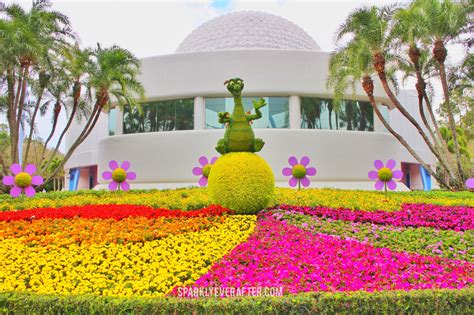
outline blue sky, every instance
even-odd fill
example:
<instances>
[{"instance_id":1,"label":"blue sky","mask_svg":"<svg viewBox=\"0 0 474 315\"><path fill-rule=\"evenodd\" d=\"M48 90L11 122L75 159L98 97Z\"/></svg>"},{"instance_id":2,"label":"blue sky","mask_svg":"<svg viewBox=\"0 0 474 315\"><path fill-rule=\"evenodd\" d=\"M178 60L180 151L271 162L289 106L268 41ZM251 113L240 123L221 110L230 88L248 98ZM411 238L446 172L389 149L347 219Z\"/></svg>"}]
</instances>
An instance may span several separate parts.
<instances>
[{"instance_id":1,"label":"blue sky","mask_svg":"<svg viewBox=\"0 0 474 315\"><path fill-rule=\"evenodd\" d=\"M211 5L216 8L218 9L222 9L227 8L230 4L231 1L229 0L213 0Z\"/></svg>"}]
</instances>

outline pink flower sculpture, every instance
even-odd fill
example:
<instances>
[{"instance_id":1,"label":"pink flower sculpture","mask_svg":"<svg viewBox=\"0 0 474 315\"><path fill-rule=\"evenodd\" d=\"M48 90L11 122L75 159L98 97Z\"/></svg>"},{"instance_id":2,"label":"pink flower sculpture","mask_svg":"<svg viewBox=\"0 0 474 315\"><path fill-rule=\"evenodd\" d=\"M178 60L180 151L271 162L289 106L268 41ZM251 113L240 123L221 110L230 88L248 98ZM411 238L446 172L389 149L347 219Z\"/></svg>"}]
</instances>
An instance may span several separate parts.
<instances>
[{"instance_id":1,"label":"pink flower sculpture","mask_svg":"<svg viewBox=\"0 0 474 315\"><path fill-rule=\"evenodd\" d=\"M283 168L282 173L285 176L291 176L289 180L289 184L292 188L298 185L298 189L302 185L307 188L310 184L310 179L306 176L314 176L317 172L316 168L312 167L307 167L310 162L310 158L307 156L302 157L299 163L296 157L292 156L288 160L291 167L287 167Z\"/></svg>"},{"instance_id":2,"label":"pink flower sculpture","mask_svg":"<svg viewBox=\"0 0 474 315\"><path fill-rule=\"evenodd\" d=\"M467 188L470 189L474 189L474 178L469 178L465 183Z\"/></svg>"},{"instance_id":3,"label":"pink flower sculpture","mask_svg":"<svg viewBox=\"0 0 474 315\"><path fill-rule=\"evenodd\" d=\"M202 167L194 167L192 171L193 174L197 176L201 176L199 180L199 185L202 186L206 186L208 182L208 179L213 163L214 165L218 158L214 156L214 157L211 158L210 163L206 156L202 156L199 158L199 162L201 166Z\"/></svg>"},{"instance_id":4,"label":"pink flower sculpture","mask_svg":"<svg viewBox=\"0 0 474 315\"><path fill-rule=\"evenodd\" d=\"M112 171L106 171L102 173L103 179L106 180L112 180L108 186L109 190L114 191L118 189L119 190L127 191L131 188L127 180L136 180L136 172L128 172L131 165L129 161L124 161L119 168L118 161L113 160L109 162L109 166Z\"/></svg>"},{"instance_id":5,"label":"pink flower sculpture","mask_svg":"<svg viewBox=\"0 0 474 315\"><path fill-rule=\"evenodd\" d=\"M377 170L368 172L368 178L372 180L377 180L375 184L375 189L380 190L385 189L387 192L387 188L393 191L396 187L396 183L393 179L401 179L403 176L403 172L400 170L393 170L396 165L396 161L392 159L389 159L384 167L382 160L375 160L374 165Z\"/></svg>"},{"instance_id":6,"label":"pink flower sculpture","mask_svg":"<svg viewBox=\"0 0 474 315\"><path fill-rule=\"evenodd\" d=\"M34 173L36 173L36 166L33 164L28 164L23 172L22 167L18 164L14 164L9 167L14 176L3 176L3 184L9 186L13 186L10 191L10 195L14 198L19 197L23 190L27 197L33 197L36 192L33 186L41 185L43 182L43 178L40 176L33 176Z\"/></svg>"}]
</instances>

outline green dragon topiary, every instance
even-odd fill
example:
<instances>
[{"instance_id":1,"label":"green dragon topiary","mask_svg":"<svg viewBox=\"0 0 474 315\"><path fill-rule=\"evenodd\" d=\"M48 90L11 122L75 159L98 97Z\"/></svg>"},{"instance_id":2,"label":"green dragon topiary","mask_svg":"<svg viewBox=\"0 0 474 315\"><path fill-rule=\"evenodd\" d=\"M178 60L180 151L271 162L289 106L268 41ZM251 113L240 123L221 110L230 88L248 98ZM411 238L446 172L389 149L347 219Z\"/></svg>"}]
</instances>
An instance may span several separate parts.
<instances>
[{"instance_id":1,"label":"green dragon topiary","mask_svg":"<svg viewBox=\"0 0 474 315\"><path fill-rule=\"evenodd\" d=\"M244 87L244 83L242 79L238 78L234 78L224 82L229 92L233 95L234 101L234 107L232 115L227 112L222 112L218 113L218 121L222 124L228 124L225 133L224 138L219 140L215 149L222 154L233 152L259 152L264 145L264 140L255 137L253 130L251 126L251 121L261 118L262 115L259 109L266 105L265 100L253 101L253 105L255 110L255 114L247 114L245 113L242 101L241 93Z\"/></svg>"}]
</instances>

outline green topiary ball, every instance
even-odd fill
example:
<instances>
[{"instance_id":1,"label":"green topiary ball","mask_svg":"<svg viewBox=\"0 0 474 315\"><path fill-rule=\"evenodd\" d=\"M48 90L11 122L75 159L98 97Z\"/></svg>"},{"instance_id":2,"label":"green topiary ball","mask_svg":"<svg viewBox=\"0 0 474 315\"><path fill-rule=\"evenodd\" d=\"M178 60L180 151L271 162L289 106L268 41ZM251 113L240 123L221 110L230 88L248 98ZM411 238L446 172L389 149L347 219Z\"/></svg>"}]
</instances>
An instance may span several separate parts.
<instances>
[{"instance_id":1,"label":"green topiary ball","mask_svg":"<svg viewBox=\"0 0 474 315\"><path fill-rule=\"evenodd\" d=\"M233 152L221 156L213 166L208 180L208 191L211 202L233 210L238 214L254 214L268 206L274 195L275 182L272 170L265 160L256 154L247 152Z\"/></svg>"}]
</instances>

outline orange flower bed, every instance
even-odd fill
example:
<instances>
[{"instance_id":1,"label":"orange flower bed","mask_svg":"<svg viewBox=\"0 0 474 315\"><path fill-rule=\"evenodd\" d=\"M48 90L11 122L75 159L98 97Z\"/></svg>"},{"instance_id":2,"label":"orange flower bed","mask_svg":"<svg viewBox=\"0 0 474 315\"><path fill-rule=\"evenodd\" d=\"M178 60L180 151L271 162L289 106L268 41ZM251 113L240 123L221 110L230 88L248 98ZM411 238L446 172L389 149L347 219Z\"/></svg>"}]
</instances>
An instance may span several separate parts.
<instances>
[{"instance_id":1,"label":"orange flower bed","mask_svg":"<svg viewBox=\"0 0 474 315\"><path fill-rule=\"evenodd\" d=\"M118 221L112 218L106 219L93 219L77 218L73 220L67 219L42 219L30 221L21 220L6 222L0 220L0 239L13 238L19 238L29 246L45 246L49 245L66 246L73 244L120 244L150 241L167 237L173 235L204 230L222 223L227 219L222 216L210 216L208 217L178 217L172 218L160 217L151 219L144 217L129 217Z\"/></svg>"}]
</instances>

